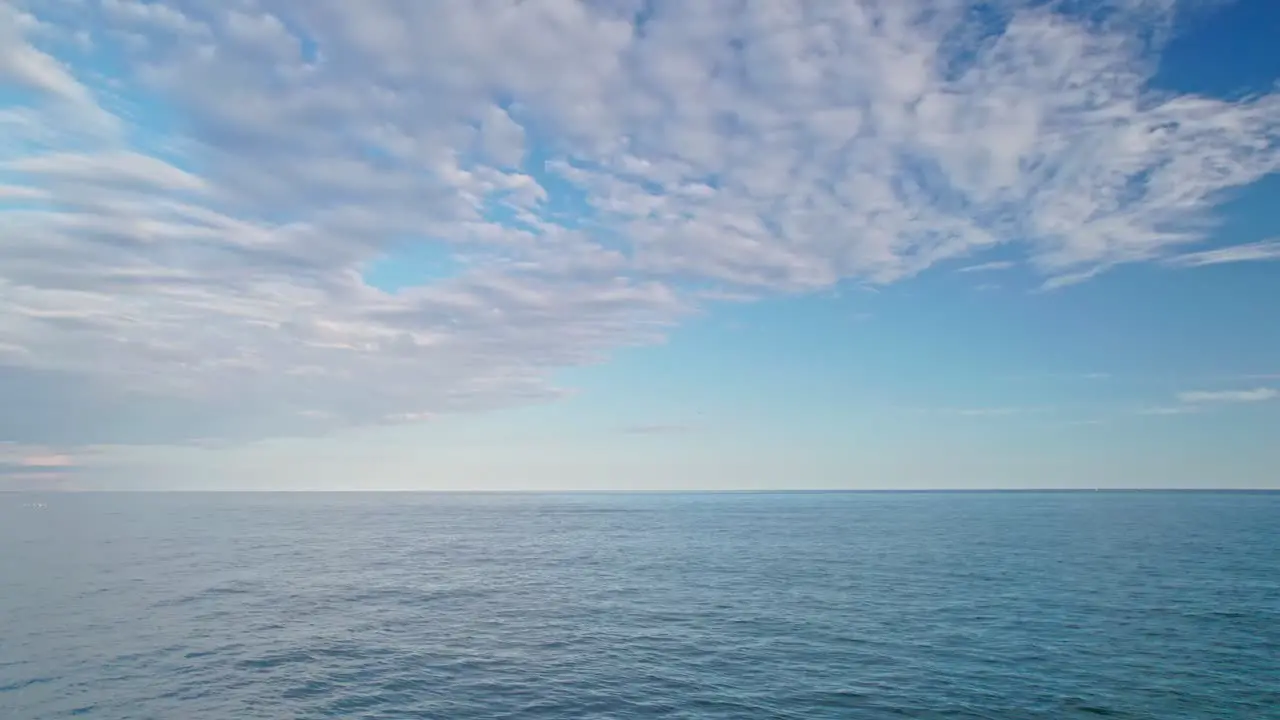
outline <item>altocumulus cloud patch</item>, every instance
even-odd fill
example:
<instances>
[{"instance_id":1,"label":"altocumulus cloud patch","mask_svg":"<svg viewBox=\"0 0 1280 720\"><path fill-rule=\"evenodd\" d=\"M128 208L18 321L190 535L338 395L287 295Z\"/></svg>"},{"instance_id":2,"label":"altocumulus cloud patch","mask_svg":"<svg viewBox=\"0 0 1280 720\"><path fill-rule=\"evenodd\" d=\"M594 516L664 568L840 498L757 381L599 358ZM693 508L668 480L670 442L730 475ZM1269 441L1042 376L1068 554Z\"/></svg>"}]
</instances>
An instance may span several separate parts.
<instances>
[{"instance_id":1,"label":"altocumulus cloud patch","mask_svg":"<svg viewBox=\"0 0 1280 720\"><path fill-rule=\"evenodd\" d=\"M3 427L33 443L61 432L67 441L169 442L197 436L264 437L489 409L557 397L549 376L556 368L602 361L619 348L656 341L707 298L811 292L848 280L893 284L941 262L1001 249L1057 287L1119 266L1205 251L1186 265L1270 253L1270 245L1234 253L1203 247L1206 217L1223 191L1251 184L1280 165L1280 97L1273 93L1232 100L1154 92L1147 87L1176 11L1171 2L1112 2L1081 16L1045 4L944 1L738 3L537 1L444 3L339 1L230 3L28 0L0 9L0 303L0 386L11 390ZM118 398L145 398L123 433Z\"/></svg>"}]
</instances>

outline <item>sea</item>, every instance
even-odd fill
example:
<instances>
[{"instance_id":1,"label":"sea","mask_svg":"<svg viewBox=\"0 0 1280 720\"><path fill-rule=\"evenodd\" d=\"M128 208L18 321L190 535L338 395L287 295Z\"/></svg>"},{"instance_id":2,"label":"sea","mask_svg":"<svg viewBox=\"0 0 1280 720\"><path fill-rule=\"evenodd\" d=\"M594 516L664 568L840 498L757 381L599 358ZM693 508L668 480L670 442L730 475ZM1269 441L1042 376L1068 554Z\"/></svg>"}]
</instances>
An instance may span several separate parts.
<instances>
[{"instance_id":1,"label":"sea","mask_svg":"<svg viewBox=\"0 0 1280 720\"><path fill-rule=\"evenodd\" d=\"M4 719L499 718L877 719L1280 718L1280 492L1065 492L696 494L164 493L0 495L0 717Z\"/></svg>"}]
</instances>

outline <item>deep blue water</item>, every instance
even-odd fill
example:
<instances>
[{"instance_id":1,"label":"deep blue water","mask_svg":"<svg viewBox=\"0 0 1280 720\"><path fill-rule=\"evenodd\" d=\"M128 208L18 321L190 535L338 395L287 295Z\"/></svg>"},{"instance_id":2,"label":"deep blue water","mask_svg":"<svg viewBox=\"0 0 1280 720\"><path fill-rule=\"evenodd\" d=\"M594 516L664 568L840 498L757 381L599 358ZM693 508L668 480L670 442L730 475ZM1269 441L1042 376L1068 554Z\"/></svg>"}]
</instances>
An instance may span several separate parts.
<instances>
[{"instance_id":1,"label":"deep blue water","mask_svg":"<svg viewBox=\"0 0 1280 720\"><path fill-rule=\"evenodd\" d=\"M0 718L564 718L1280 718L1280 494L1138 493L678 495L137 494L0 495Z\"/></svg>"}]
</instances>

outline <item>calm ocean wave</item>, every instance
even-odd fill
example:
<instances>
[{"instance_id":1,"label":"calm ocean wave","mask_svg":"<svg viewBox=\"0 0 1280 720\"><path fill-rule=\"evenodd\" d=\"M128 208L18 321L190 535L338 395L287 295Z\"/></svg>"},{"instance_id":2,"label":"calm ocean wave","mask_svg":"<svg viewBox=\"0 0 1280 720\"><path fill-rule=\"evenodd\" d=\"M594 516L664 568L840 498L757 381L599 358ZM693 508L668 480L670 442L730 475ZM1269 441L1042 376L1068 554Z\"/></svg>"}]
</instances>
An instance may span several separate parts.
<instances>
[{"instance_id":1,"label":"calm ocean wave","mask_svg":"<svg viewBox=\"0 0 1280 720\"><path fill-rule=\"evenodd\" d=\"M0 495L0 718L578 718L1280 718L1280 493L977 493L724 495L152 494Z\"/></svg>"}]
</instances>

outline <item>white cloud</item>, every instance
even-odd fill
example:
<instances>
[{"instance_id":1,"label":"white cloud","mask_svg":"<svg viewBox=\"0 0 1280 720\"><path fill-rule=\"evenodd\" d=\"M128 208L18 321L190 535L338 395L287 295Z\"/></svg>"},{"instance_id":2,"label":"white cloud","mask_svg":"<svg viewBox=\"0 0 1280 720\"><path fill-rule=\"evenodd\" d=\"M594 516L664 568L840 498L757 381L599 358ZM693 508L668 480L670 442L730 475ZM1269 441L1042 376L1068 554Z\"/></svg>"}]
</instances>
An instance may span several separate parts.
<instances>
[{"instance_id":1,"label":"white cloud","mask_svg":"<svg viewBox=\"0 0 1280 720\"><path fill-rule=\"evenodd\" d=\"M0 441L0 463L28 468L45 467L70 467L76 463L70 455L56 449L45 446L29 445L6 441Z\"/></svg>"},{"instance_id":2,"label":"white cloud","mask_svg":"<svg viewBox=\"0 0 1280 720\"><path fill-rule=\"evenodd\" d=\"M1167 262L1174 265L1189 267L1196 267L1220 264L1243 262L1274 260L1280 259L1280 239L1275 239L1210 250L1183 254L1170 258Z\"/></svg>"},{"instance_id":3,"label":"white cloud","mask_svg":"<svg viewBox=\"0 0 1280 720\"><path fill-rule=\"evenodd\" d=\"M34 200L47 199L52 196L49 192L39 188L23 186L0 185L0 200Z\"/></svg>"},{"instance_id":4,"label":"white cloud","mask_svg":"<svg viewBox=\"0 0 1280 720\"><path fill-rule=\"evenodd\" d=\"M87 106L93 103L90 93L57 59L37 49L23 40L23 16L16 14L10 7L0 7L0 77L15 84Z\"/></svg>"},{"instance_id":5,"label":"white cloud","mask_svg":"<svg viewBox=\"0 0 1280 720\"><path fill-rule=\"evenodd\" d=\"M105 185L123 183L144 185L150 190L202 190L206 184L199 178L172 166L156 158L132 152L104 152L92 154L59 153L24 157L10 161L1 166L5 169L39 177L38 180L51 180L55 182L81 182Z\"/></svg>"},{"instance_id":6,"label":"white cloud","mask_svg":"<svg viewBox=\"0 0 1280 720\"><path fill-rule=\"evenodd\" d=\"M523 158L525 150L525 135L523 127L515 122L503 108L493 106L486 111L481 122L480 130L482 137L483 150L491 161L498 166L519 166Z\"/></svg>"},{"instance_id":7,"label":"white cloud","mask_svg":"<svg viewBox=\"0 0 1280 720\"><path fill-rule=\"evenodd\" d=\"M1015 266L1015 263L1008 261L994 261L967 266L960 268L959 272L969 273L974 272L980 272L995 271L1009 269Z\"/></svg>"},{"instance_id":8,"label":"white cloud","mask_svg":"<svg viewBox=\"0 0 1280 720\"><path fill-rule=\"evenodd\" d=\"M94 134L111 133L118 130L118 119L100 107L94 95L87 86L78 80L66 65L50 54L39 49L24 38L35 27L41 27L39 20L30 14L20 13L6 3L0 6L0 86L8 85L35 91L44 97L60 104L53 109L55 113L76 115L85 128Z\"/></svg>"},{"instance_id":9,"label":"white cloud","mask_svg":"<svg viewBox=\"0 0 1280 720\"><path fill-rule=\"evenodd\" d=\"M83 459L53 448L0 441L0 490L32 490L66 488L69 482L79 470Z\"/></svg>"},{"instance_id":10,"label":"white cloud","mask_svg":"<svg viewBox=\"0 0 1280 720\"><path fill-rule=\"evenodd\" d=\"M1173 406L1158 406L1139 409L1137 413L1143 415L1164 416L1172 416L1190 414L1199 412L1201 408L1191 405L1177 405Z\"/></svg>"},{"instance_id":11,"label":"white cloud","mask_svg":"<svg viewBox=\"0 0 1280 720\"><path fill-rule=\"evenodd\" d=\"M1191 404L1218 403L1250 403L1270 401L1280 397L1280 392L1273 388L1259 387L1254 389L1219 391L1190 391L1179 393L1178 398L1181 402Z\"/></svg>"},{"instance_id":12,"label":"white cloud","mask_svg":"<svg viewBox=\"0 0 1280 720\"><path fill-rule=\"evenodd\" d=\"M40 419L0 417L1 433L62 433L77 440L278 435L337 425L405 421L559 397L551 375L559 367L602 361L621 347L652 342L707 299L811 291L845 280L872 285L900 280L937 263L1008 244L1054 286L1085 279L1120 263L1154 260L1203 237L1204 219L1223 190L1248 184L1280 167L1280 94L1235 101L1152 93L1145 88L1155 63L1135 31L1170 27L1169 2L1116 3L1088 21L1013 2L1002 3L1002 32L984 36L963 2L653 3L640 28L640 3L561 0L444 3L263 0L253 4L97 0L101 13L28 2L49 33L25 33L9 14L0 19L0 76L114 122L120 133L90 133L45 100L0 113L1 198L30 201L0 212L1 403L40 407ZM456 276L390 295L365 285L359 272L396 245L413 238L445 243L466 261ZM47 37L92 38L75 46L117 56L126 74L112 77L90 61L62 59ZM537 149L553 179L519 163Z\"/></svg>"}]
</instances>

